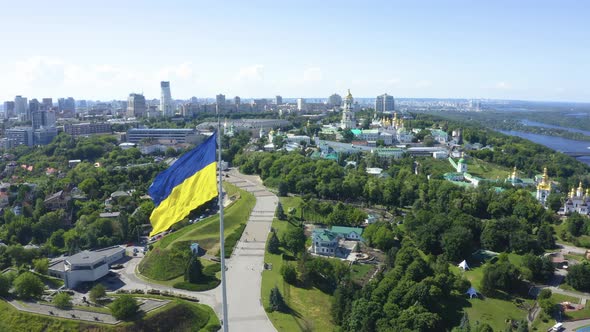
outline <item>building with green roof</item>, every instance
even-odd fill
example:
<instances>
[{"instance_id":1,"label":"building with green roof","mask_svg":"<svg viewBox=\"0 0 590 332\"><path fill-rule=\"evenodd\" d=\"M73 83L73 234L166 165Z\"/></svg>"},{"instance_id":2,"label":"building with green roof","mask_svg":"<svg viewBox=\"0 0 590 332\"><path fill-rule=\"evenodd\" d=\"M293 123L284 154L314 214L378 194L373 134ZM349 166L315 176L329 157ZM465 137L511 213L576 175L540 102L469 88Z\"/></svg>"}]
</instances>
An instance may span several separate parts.
<instances>
[{"instance_id":1,"label":"building with green roof","mask_svg":"<svg viewBox=\"0 0 590 332\"><path fill-rule=\"evenodd\" d=\"M315 254L331 256L335 256L338 245L339 239L339 235L327 229L317 229L312 232L312 245L311 252Z\"/></svg>"},{"instance_id":2,"label":"building with green roof","mask_svg":"<svg viewBox=\"0 0 590 332\"><path fill-rule=\"evenodd\" d=\"M347 240L362 240L361 236L364 228L356 227L336 226L332 226L330 230L331 230L331 232Z\"/></svg>"}]
</instances>

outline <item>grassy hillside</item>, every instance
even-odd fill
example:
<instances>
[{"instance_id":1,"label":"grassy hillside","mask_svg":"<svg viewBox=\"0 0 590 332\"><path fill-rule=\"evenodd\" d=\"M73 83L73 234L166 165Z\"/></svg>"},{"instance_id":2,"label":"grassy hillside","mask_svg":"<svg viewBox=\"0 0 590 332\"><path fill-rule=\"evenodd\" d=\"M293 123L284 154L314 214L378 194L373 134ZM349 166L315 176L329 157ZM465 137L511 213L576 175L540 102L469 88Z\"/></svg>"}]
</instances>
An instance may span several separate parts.
<instances>
[{"instance_id":1,"label":"grassy hillside","mask_svg":"<svg viewBox=\"0 0 590 332\"><path fill-rule=\"evenodd\" d=\"M191 243L196 242L211 255L219 255L219 218L217 214L198 223L190 225L170 234L154 244L154 248L146 256L139 265L139 272L150 279L163 281L176 278L183 274L186 263L181 251L188 250ZM225 210L225 224L226 250L232 248L242 231L255 204L255 198L252 194L228 184L226 188L228 195L236 197L236 201Z\"/></svg>"},{"instance_id":2,"label":"grassy hillside","mask_svg":"<svg viewBox=\"0 0 590 332\"><path fill-rule=\"evenodd\" d=\"M20 312L4 301L0 301L0 331L48 331L57 332L80 331L107 332L111 331L122 332L151 331L216 331L219 327L219 321L212 309L204 305L179 300L175 300L162 308L153 311L136 321L113 325L76 321Z\"/></svg>"}]
</instances>

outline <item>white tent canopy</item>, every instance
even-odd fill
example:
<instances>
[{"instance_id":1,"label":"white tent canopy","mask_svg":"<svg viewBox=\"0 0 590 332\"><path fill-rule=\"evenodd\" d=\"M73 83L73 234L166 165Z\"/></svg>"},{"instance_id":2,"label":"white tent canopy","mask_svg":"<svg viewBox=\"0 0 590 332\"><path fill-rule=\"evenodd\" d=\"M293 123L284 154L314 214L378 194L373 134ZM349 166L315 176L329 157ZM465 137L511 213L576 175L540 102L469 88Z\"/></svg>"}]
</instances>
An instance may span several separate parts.
<instances>
[{"instance_id":1,"label":"white tent canopy","mask_svg":"<svg viewBox=\"0 0 590 332\"><path fill-rule=\"evenodd\" d=\"M469 295L470 298L477 297L478 292L477 291L475 288L471 287L470 287L465 294Z\"/></svg>"},{"instance_id":2,"label":"white tent canopy","mask_svg":"<svg viewBox=\"0 0 590 332\"><path fill-rule=\"evenodd\" d=\"M462 262L458 264L458 267L464 270L466 270L470 269L466 261L467 260L463 260Z\"/></svg>"}]
</instances>

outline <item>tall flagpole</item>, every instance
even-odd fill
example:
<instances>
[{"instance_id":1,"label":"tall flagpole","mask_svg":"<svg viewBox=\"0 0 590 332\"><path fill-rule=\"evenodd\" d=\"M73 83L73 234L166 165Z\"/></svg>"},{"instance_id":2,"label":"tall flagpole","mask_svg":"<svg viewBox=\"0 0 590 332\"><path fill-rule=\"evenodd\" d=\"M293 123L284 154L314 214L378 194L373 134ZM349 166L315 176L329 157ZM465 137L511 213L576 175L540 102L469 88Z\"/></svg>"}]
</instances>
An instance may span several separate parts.
<instances>
[{"instance_id":1,"label":"tall flagpole","mask_svg":"<svg viewBox=\"0 0 590 332\"><path fill-rule=\"evenodd\" d=\"M220 254L221 262L222 306L223 316L222 321L223 331L228 332L229 328L228 320L227 302L226 279L225 274L226 270L225 265L225 251L224 228L224 208L223 204L224 196L222 184L222 168L221 161L222 163L221 152L221 129L219 109L219 105L216 105L216 111L218 119L218 129L217 133L218 147L218 166L219 174L218 187L219 194L218 199L219 207L220 229Z\"/></svg>"}]
</instances>

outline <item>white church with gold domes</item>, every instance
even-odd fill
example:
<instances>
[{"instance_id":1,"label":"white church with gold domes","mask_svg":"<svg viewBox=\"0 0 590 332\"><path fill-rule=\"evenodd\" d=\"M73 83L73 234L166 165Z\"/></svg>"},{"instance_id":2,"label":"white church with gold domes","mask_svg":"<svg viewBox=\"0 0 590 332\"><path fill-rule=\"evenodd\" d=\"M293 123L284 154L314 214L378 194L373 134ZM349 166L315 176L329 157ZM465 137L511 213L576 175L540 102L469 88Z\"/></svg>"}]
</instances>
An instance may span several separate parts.
<instances>
[{"instance_id":1,"label":"white church with gold domes","mask_svg":"<svg viewBox=\"0 0 590 332\"><path fill-rule=\"evenodd\" d=\"M587 215L590 214L590 208L589 210L590 202L590 190L587 188L585 192L580 181L578 188L572 188L568 195L564 204L564 207L559 210L557 214L566 215L576 212L583 215Z\"/></svg>"}]
</instances>

